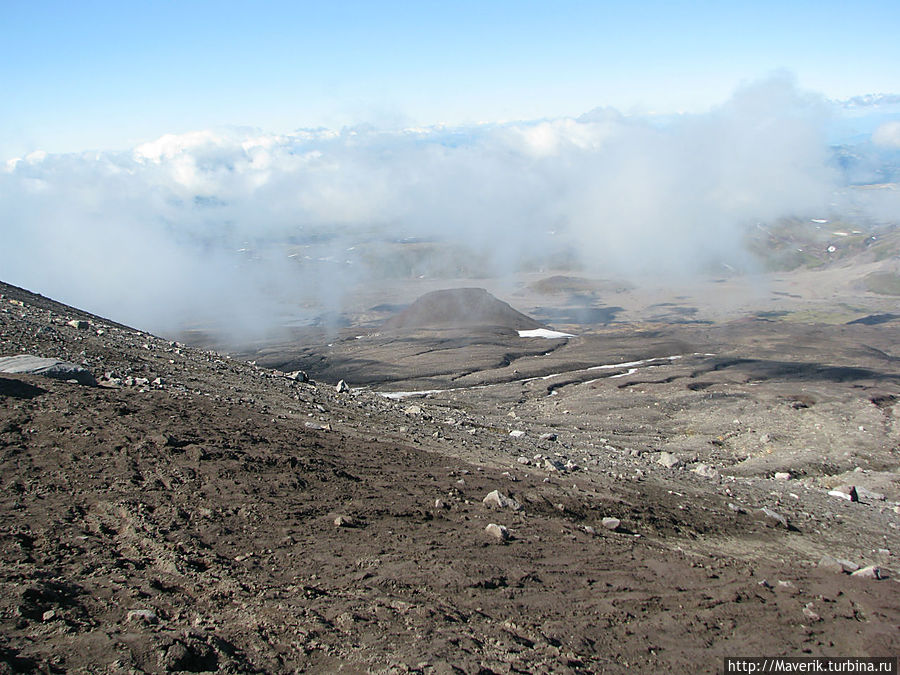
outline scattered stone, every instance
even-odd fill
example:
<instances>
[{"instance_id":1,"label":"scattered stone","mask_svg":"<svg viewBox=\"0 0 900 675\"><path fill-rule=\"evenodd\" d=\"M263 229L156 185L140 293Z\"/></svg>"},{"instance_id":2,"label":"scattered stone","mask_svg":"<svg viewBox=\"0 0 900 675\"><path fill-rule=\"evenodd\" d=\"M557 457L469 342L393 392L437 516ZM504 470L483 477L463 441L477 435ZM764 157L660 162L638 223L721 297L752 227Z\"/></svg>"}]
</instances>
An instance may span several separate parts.
<instances>
[{"instance_id":1,"label":"scattered stone","mask_svg":"<svg viewBox=\"0 0 900 675\"><path fill-rule=\"evenodd\" d=\"M681 460L671 453L665 451L660 453L657 463L667 468L675 468L681 464Z\"/></svg>"},{"instance_id":2,"label":"scattered stone","mask_svg":"<svg viewBox=\"0 0 900 675\"><path fill-rule=\"evenodd\" d=\"M339 515L333 521L335 526L340 527L351 528L356 526L356 521L351 516L345 515Z\"/></svg>"},{"instance_id":3,"label":"scattered stone","mask_svg":"<svg viewBox=\"0 0 900 675\"><path fill-rule=\"evenodd\" d=\"M164 380L160 377L156 377L152 382L151 384L155 386L161 386L165 384Z\"/></svg>"},{"instance_id":4,"label":"scattered stone","mask_svg":"<svg viewBox=\"0 0 900 675\"><path fill-rule=\"evenodd\" d=\"M511 508L514 510L519 510L520 505L516 500L506 496L498 490L492 490L483 500L483 504L490 507L507 508Z\"/></svg>"},{"instance_id":5,"label":"scattered stone","mask_svg":"<svg viewBox=\"0 0 900 675\"><path fill-rule=\"evenodd\" d=\"M301 370L297 370L286 374L286 378L296 381L305 383L309 381L309 376L305 371Z\"/></svg>"},{"instance_id":6,"label":"scattered stone","mask_svg":"<svg viewBox=\"0 0 900 675\"><path fill-rule=\"evenodd\" d=\"M342 378L337 384L335 388L336 392L341 393L346 393L350 392L350 387Z\"/></svg>"},{"instance_id":7,"label":"scattered stone","mask_svg":"<svg viewBox=\"0 0 900 675\"><path fill-rule=\"evenodd\" d=\"M856 487L856 491L859 499L866 499L872 501L885 501L886 498L884 494L875 492L868 489L864 487Z\"/></svg>"},{"instance_id":8,"label":"scattered stone","mask_svg":"<svg viewBox=\"0 0 900 675\"><path fill-rule=\"evenodd\" d=\"M530 461L528 457L523 456L519 456L517 459L517 463L521 464L526 465L530 464Z\"/></svg>"},{"instance_id":9,"label":"scattered stone","mask_svg":"<svg viewBox=\"0 0 900 675\"><path fill-rule=\"evenodd\" d=\"M141 622L149 624L157 624L159 619L158 616L153 610L147 609L139 609L135 610L130 610L127 614L126 619L130 622Z\"/></svg>"},{"instance_id":10,"label":"scattered stone","mask_svg":"<svg viewBox=\"0 0 900 675\"><path fill-rule=\"evenodd\" d=\"M880 580L886 578L879 567L874 565L865 567L851 573L851 576L860 578Z\"/></svg>"},{"instance_id":11,"label":"scattered stone","mask_svg":"<svg viewBox=\"0 0 900 675\"><path fill-rule=\"evenodd\" d=\"M692 472L700 476L711 479L717 479L719 476L719 472L715 468L703 463L701 463L692 469Z\"/></svg>"},{"instance_id":12,"label":"scattered stone","mask_svg":"<svg viewBox=\"0 0 900 675\"><path fill-rule=\"evenodd\" d=\"M327 431L331 431L332 429L330 423L324 424L306 421L304 424L305 427L312 430Z\"/></svg>"},{"instance_id":13,"label":"scattered stone","mask_svg":"<svg viewBox=\"0 0 900 675\"><path fill-rule=\"evenodd\" d=\"M86 330L89 326L89 322L84 320L78 320L74 319L68 321L66 324L77 329L82 330Z\"/></svg>"},{"instance_id":14,"label":"scattered stone","mask_svg":"<svg viewBox=\"0 0 900 675\"><path fill-rule=\"evenodd\" d=\"M520 438L526 435L526 432L522 430L514 430L509 433L509 437L516 438Z\"/></svg>"},{"instance_id":15,"label":"scattered stone","mask_svg":"<svg viewBox=\"0 0 900 675\"><path fill-rule=\"evenodd\" d=\"M788 472L776 472L773 477L777 480L782 480L786 481L792 479L792 474Z\"/></svg>"},{"instance_id":16,"label":"scattered stone","mask_svg":"<svg viewBox=\"0 0 900 675\"><path fill-rule=\"evenodd\" d=\"M858 565L848 560L838 559L832 556L826 554L819 561L818 566L825 569L831 570L838 573L844 573L851 574L855 572L859 569Z\"/></svg>"},{"instance_id":17,"label":"scattered stone","mask_svg":"<svg viewBox=\"0 0 900 675\"><path fill-rule=\"evenodd\" d=\"M554 433L544 433L539 436L539 440L553 442L557 440L558 436Z\"/></svg>"},{"instance_id":18,"label":"scattered stone","mask_svg":"<svg viewBox=\"0 0 900 675\"><path fill-rule=\"evenodd\" d=\"M35 374L50 378L68 381L74 380L83 385L96 386L97 382L93 374L88 370L76 364L53 358L45 358L24 354L0 358L0 372L12 374Z\"/></svg>"},{"instance_id":19,"label":"scattered stone","mask_svg":"<svg viewBox=\"0 0 900 675\"><path fill-rule=\"evenodd\" d=\"M589 534L592 535L596 535L597 533L596 529L592 526L587 525L589 526L584 526L584 531Z\"/></svg>"},{"instance_id":20,"label":"scattered stone","mask_svg":"<svg viewBox=\"0 0 900 675\"><path fill-rule=\"evenodd\" d=\"M444 509L445 507L445 503L440 498L436 498L434 503L434 507L437 509Z\"/></svg>"},{"instance_id":21,"label":"scattered stone","mask_svg":"<svg viewBox=\"0 0 900 675\"><path fill-rule=\"evenodd\" d=\"M491 523L486 526L485 531L486 533L500 541L507 541L510 537L509 531L505 526Z\"/></svg>"},{"instance_id":22,"label":"scattered stone","mask_svg":"<svg viewBox=\"0 0 900 675\"><path fill-rule=\"evenodd\" d=\"M544 463L544 468L549 471L562 471L565 469L565 465L560 461L548 458L545 458Z\"/></svg>"},{"instance_id":23,"label":"scattered stone","mask_svg":"<svg viewBox=\"0 0 900 675\"><path fill-rule=\"evenodd\" d=\"M802 612L806 618L813 622L817 622L822 620L820 616L814 611L812 603L808 603L803 609Z\"/></svg>"},{"instance_id":24,"label":"scattered stone","mask_svg":"<svg viewBox=\"0 0 900 675\"><path fill-rule=\"evenodd\" d=\"M732 511L739 514L743 514L746 513L746 510L739 506L733 503L728 503L728 508Z\"/></svg>"},{"instance_id":25,"label":"scattered stone","mask_svg":"<svg viewBox=\"0 0 900 675\"><path fill-rule=\"evenodd\" d=\"M46 622L54 619L57 615L55 611L51 609L43 612L42 617L42 621Z\"/></svg>"},{"instance_id":26,"label":"scattered stone","mask_svg":"<svg viewBox=\"0 0 900 675\"><path fill-rule=\"evenodd\" d=\"M788 592L794 594L798 593L800 591L797 587L792 581L788 580L778 580L776 588L779 590Z\"/></svg>"},{"instance_id":27,"label":"scattered stone","mask_svg":"<svg viewBox=\"0 0 900 675\"><path fill-rule=\"evenodd\" d=\"M774 527L781 527L785 529L790 529L789 523L783 515L765 507L760 509L767 524Z\"/></svg>"},{"instance_id":28,"label":"scattered stone","mask_svg":"<svg viewBox=\"0 0 900 675\"><path fill-rule=\"evenodd\" d=\"M853 502L859 502L859 496L855 486L842 486L828 492L828 495Z\"/></svg>"},{"instance_id":29,"label":"scattered stone","mask_svg":"<svg viewBox=\"0 0 900 675\"><path fill-rule=\"evenodd\" d=\"M422 413L422 408L417 405L409 405L402 411L407 415L418 415Z\"/></svg>"},{"instance_id":30,"label":"scattered stone","mask_svg":"<svg viewBox=\"0 0 900 675\"><path fill-rule=\"evenodd\" d=\"M612 531L616 531L620 527L621 523L620 519L613 517L604 517L601 522L602 526L607 529Z\"/></svg>"}]
</instances>

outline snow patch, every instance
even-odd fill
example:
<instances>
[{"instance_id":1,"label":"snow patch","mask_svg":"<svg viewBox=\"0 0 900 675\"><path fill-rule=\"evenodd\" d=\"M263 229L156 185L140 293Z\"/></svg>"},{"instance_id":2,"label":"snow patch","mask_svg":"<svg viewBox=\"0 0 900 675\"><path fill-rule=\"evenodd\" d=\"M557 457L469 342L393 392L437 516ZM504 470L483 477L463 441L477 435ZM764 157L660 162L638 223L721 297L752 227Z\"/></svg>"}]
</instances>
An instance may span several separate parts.
<instances>
[{"instance_id":1,"label":"snow patch","mask_svg":"<svg viewBox=\"0 0 900 675\"><path fill-rule=\"evenodd\" d=\"M541 328L540 329L524 330L519 330L518 333L520 337L527 338L537 338L552 339L576 337L575 335Z\"/></svg>"}]
</instances>

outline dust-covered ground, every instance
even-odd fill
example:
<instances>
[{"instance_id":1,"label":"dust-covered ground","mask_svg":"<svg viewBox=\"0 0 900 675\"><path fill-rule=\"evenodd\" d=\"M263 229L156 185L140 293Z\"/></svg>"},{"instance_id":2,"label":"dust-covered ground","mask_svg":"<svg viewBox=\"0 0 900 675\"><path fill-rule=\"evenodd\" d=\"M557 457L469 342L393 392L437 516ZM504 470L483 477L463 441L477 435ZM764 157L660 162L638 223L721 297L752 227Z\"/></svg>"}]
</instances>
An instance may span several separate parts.
<instances>
[{"instance_id":1,"label":"dust-covered ground","mask_svg":"<svg viewBox=\"0 0 900 675\"><path fill-rule=\"evenodd\" d=\"M700 305L638 295L630 288L556 289L576 282L556 279L544 286L524 285L504 298L527 313L578 335L567 339L523 338L506 325L434 330L419 325L382 333L380 320L403 307L376 310L345 332L263 345L231 358L135 331L6 285L0 288L0 353L62 358L89 368L101 383L95 388L33 375L0 375L0 668L8 672L552 672L717 672L725 655L895 655L899 653L900 445L894 411L900 392L899 325L880 296L843 323L806 316L829 302L778 287L786 314L764 316L742 305L713 317L674 308ZM603 321L602 308L589 293L619 294L620 322ZM857 502L828 494L853 485ZM508 539L486 532L487 524L503 525ZM287 376L302 367L313 383ZM482 501L496 489L500 506Z\"/></svg>"}]
</instances>

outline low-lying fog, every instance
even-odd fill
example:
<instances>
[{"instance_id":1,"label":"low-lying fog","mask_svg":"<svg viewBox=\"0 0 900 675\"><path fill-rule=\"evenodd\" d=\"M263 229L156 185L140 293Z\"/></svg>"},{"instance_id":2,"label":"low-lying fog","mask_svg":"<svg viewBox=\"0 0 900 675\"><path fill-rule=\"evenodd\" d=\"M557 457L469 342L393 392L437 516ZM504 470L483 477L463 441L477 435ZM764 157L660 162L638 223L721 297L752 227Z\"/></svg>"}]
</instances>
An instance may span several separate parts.
<instances>
[{"instance_id":1,"label":"low-lying fog","mask_svg":"<svg viewBox=\"0 0 900 675\"><path fill-rule=\"evenodd\" d=\"M740 88L730 100L704 114L661 117L628 115L601 107L579 117L455 128L304 130L285 136L249 129L169 135L126 151L56 155L36 153L8 162L0 174L0 218L3 222L2 279L138 327L164 333L215 321L246 337L263 333L272 322L303 322L328 311L341 312L343 296L355 287L395 278L499 276L522 270L580 269L607 277L696 274L724 268L752 269L754 264L744 246L746 227L787 217L827 219L837 213L853 213L855 218L881 220L899 211L900 191L846 191L849 182L892 179L876 162L896 161L900 140L895 122L884 123L852 147L836 148L830 134L845 107L800 89L784 75Z\"/></svg>"}]
</instances>

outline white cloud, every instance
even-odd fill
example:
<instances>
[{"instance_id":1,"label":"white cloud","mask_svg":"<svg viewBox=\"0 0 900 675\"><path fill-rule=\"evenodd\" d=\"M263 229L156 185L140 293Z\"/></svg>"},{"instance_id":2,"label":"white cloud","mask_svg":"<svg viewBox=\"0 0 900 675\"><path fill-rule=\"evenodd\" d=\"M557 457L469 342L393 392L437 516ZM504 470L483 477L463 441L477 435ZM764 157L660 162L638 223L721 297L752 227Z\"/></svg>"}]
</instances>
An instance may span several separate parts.
<instances>
[{"instance_id":1,"label":"white cloud","mask_svg":"<svg viewBox=\"0 0 900 675\"><path fill-rule=\"evenodd\" d=\"M688 271L741 255L741 228L747 223L798 213L822 213L835 183L823 137L823 99L798 92L790 82L778 78L740 90L731 101L708 114L678 117L662 123L600 108L577 119L388 131L363 127L341 131L307 130L284 136L247 131L169 135L125 153L32 156L9 164L0 177L0 213L6 237L0 258L5 279L144 327L165 331L185 320L216 314L242 322L275 311L279 293L294 297L297 289L329 301L370 271L361 260L326 277L321 266L299 264L285 255L284 242L314 242L314 258L334 256L360 241L396 237L436 238L471 248L501 270L524 257L544 255L552 247L571 246L587 264L608 273ZM251 248L262 261L250 262L240 248Z\"/></svg>"},{"instance_id":2,"label":"white cloud","mask_svg":"<svg viewBox=\"0 0 900 675\"><path fill-rule=\"evenodd\" d=\"M879 126L872 135L872 141L877 145L892 148L900 148L900 121L889 121Z\"/></svg>"}]
</instances>

